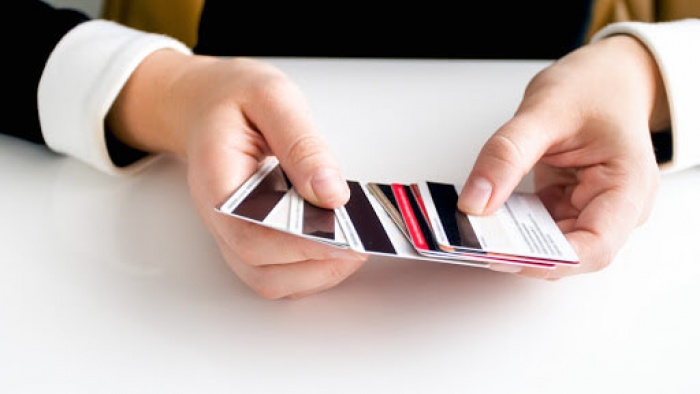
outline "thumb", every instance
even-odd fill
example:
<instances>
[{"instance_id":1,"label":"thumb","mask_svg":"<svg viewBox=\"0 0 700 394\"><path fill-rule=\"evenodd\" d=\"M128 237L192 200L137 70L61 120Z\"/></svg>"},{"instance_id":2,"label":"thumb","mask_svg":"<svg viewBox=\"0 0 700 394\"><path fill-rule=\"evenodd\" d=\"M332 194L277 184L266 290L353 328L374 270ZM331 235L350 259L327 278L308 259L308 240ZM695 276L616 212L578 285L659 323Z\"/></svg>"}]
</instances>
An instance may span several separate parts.
<instances>
[{"instance_id":1,"label":"thumb","mask_svg":"<svg viewBox=\"0 0 700 394\"><path fill-rule=\"evenodd\" d=\"M339 166L330 152L329 148L320 136L313 132L298 136L298 140L291 143L286 149L280 148L277 154L281 164L299 194L313 204L327 208L335 208L343 205L348 201L350 194L349 188L344 176L341 171Z\"/></svg>"},{"instance_id":2,"label":"thumb","mask_svg":"<svg viewBox=\"0 0 700 394\"><path fill-rule=\"evenodd\" d=\"M338 164L325 141L317 131L312 121L309 109L301 91L288 80L277 80L272 94L267 94L264 100L260 100L246 108L247 114L263 135L271 150L276 156L298 193L305 199L318 206L326 208L335 208L343 205L348 201L350 194L349 188Z\"/></svg>"},{"instance_id":3,"label":"thumb","mask_svg":"<svg viewBox=\"0 0 700 394\"><path fill-rule=\"evenodd\" d=\"M465 213L476 215L490 214L503 204L523 178L546 152L553 142L553 133L547 132L547 126L538 122L528 120L522 115L517 115L493 134L481 149L470 175L464 185L458 201L458 208Z\"/></svg>"}]
</instances>

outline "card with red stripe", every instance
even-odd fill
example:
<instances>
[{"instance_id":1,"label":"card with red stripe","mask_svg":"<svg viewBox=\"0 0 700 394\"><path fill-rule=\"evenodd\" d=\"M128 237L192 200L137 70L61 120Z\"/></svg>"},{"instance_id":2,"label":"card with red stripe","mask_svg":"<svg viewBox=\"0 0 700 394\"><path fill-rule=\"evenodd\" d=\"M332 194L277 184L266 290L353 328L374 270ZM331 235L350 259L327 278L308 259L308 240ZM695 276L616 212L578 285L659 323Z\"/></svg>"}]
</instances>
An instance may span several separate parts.
<instances>
[{"instance_id":1,"label":"card with red stripe","mask_svg":"<svg viewBox=\"0 0 700 394\"><path fill-rule=\"evenodd\" d=\"M562 264L578 264L576 255L536 195L515 193L495 215L476 217L463 214L457 208L457 193L454 185L435 182L421 182L409 184L362 183L350 180L348 184L351 193L347 205L333 210L319 208L306 201L295 191L276 158L271 157L261 162L258 170L217 209L221 213L333 246L352 249L371 254L483 267L495 262L549 268Z\"/></svg>"},{"instance_id":2,"label":"card with red stripe","mask_svg":"<svg viewBox=\"0 0 700 394\"><path fill-rule=\"evenodd\" d=\"M539 199L535 194L513 193L501 208L491 215L485 216L466 215L457 209L458 194L454 185L435 182L420 182L419 187L429 222L440 249L458 255L469 257L475 253L486 256L500 262L550 267L556 264L578 264L577 256Z\"/></svg>"}]
</instances>

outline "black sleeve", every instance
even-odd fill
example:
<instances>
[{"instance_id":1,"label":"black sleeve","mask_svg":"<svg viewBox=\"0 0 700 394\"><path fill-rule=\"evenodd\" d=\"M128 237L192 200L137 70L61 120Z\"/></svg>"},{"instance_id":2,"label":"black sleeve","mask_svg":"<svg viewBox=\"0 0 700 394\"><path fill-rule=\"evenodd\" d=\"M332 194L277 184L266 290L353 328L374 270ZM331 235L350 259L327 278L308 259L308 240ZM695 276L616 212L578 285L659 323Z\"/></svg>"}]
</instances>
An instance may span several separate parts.
<instances>
[{"instance_id":1,"label":"black sleeve","mask_svg":"<svg viewBox=\"0 0 700 394\"><path fill-rule=\"evenodd\" d=\"M669 130L657 131L651 133L652 142L657 163L660 164L664 164L670 162L673 157L673 136L672 131L670 128Z\"/></svg>"},{"instance_id":2,"label":"black sleeve","mask_svg":"<svg viewBox=\"0 0 700 394\"><path fill-rule=\"evenodd\" d=\"M87 15L75 10L67 9L57 9L39 0L17 0L6 2L3 20L0 24L0 37L4 38L5 46L2 51L6 54L1 64L0 74L6 78L4 85L5 95L12 103L6 107L0 129L0 133L11 135L40 144L44 143L39 121L37 105L37 93L39 81L49 56L61 38L72 28L88 19Z\"/></svg>"}]
</instances>

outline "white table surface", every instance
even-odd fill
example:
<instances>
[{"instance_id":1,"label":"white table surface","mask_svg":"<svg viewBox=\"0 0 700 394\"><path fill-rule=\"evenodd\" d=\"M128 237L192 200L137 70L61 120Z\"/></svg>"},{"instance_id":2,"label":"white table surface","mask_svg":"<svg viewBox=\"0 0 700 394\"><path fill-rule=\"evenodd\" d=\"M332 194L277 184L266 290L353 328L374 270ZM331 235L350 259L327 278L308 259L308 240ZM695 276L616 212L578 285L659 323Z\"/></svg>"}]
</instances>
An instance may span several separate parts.
<instances>
[{"instance_id":1,"label":"white table surface","mask_svg":"<svg viewBox=\"0 0 700 394\"><path fill-rule=\"evenodd\" d=\"M265 301L240 282L227 267L189 200L183 164L166 157L135 177L109 178L70 158L56 156L45 149L0 136L0 373L0 393L454 393L700 393L700 265L697 251L700 216L700 172L693 170L663 176L654 211L647 224L635 231L608 270L549 283L470 267L415 261L372 258L359 272L335 289L300 300ZM461 184L485 138L513 113L526 82L545 62L369 61L270 59L301 85L307 95L319 128L325 133L350 178L365 181L442 180Z\"/></svg>"}]
</instances>

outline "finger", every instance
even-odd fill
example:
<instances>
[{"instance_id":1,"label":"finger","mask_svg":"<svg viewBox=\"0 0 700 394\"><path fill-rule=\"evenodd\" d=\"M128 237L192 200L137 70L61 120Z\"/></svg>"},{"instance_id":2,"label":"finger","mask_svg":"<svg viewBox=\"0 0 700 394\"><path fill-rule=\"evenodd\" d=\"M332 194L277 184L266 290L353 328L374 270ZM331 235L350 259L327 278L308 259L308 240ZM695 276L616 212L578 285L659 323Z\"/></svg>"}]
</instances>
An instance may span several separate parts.
<instances>
[{"instance_id":1,"label":"finger","mask_svg":"<svg viewBox=\"0 0 700 394\"><path fill-rule=\"evenodd\" d=\"M335 259L350 260L365 259L364 255L354 251L317 242L235 218L219 217L217 224L217 232L221 237L221 242L238 256L240 260L251 266L279 265L293 263L306 260L322 260Z\"/></svg>"},{"instance_id":2,"label":"finger","mask_svg":"<svg viewBox=\"0 0 700 394\"><path fill-rule=\"evenodd\" d=\"M574 185L552 185L538 191L538 195L543 204L547 209L551 216L558 222L565 219L575 218L579 216L580 210L575 207L571 204L571 195L575 187Z\"/></svg>"},{"instance_id":3,"label":"finger","mask_svg":"<svg viewBox=\"0 0 700 394\"><path fill-rule=\"evenodd\" d=\"M364 264L364 259L336 259L299 261L291 264L256 266L249 265L237 259L236 255L227 255L226 259L239 278L261 296L268 299L276 299L287 297L307 295L327 289L337 285L358 270Z\"/></svg>"},{"instance_id":4,"label":"finger","mask_svg":"<svg viewBox=\"0 0 700 394\"><path fill-rule=\"evenodd\" d=\"M326 143L314 126L306 101L299 88L286 78L281 76L268 78L266 82L255 85L254 99L244 105L244 111L264 136L276 156L297 190L305 199L319 206L330 208L338 207L347 202L350 192L339 166Z\"/></svg>"},{"instance_id":5,"label":"finger","mask_svg":"<svg viewBox=\"0 0 700 394\"><path fill-rule=\"evenodd\" d=\"M571 202L571 196L579 182L576 176L576 169L568 168L559 168L540 162L535 166L534 175L534 181L538 196L552 217L558 222L564 219L578 217L580 210L573 206Z\"/></svg>"},{"instance_id":6,"label":"finger","mask_svg":"<svg viewBox=\"0 0 700 394\"><path fill-rule=\"evenodd\" d=\"M211 126L207 133L202 133L197 139L193 140L188 157L188 178L194 198L204 206L210 207L218 206L235 190L256 171L259 162L269 153L269 149L263 137L249 126L240 114L230 114L226 122L221 122L220 126Z\"/></svg>"},{"instance_id":7,"label":"finger","mask_svg":"<svg viewBox=\"0 0 700 394\"><path fill-rule=\"evenodd\" d=\"M464 185L458 203L459 208L464 212L475 215L492 213L503 203L535 164L558 139L556 130L563 127L552 125L535 119L547 119L541 116L527 115L522 114L515 117L505 124L490 137L480 151L471 173Z\"/></svg>"},{"instance_id":8,"label":"finger","mask_svg":"<svg viewBox=\"0 0 700 394\"><path fill-rule=\"evenodd\" d=\"M549 279L556 279L571 275L594 272L598 271L608 266L613 260L619 249L636 225L640 214L638 207L630 202L630 195L623 190L610 190L595 197L585 208L574 223L569 220L560 222L560 227L565 233L567 239L578 255L580 262L579 266L559 266L555 269L544 272L540 270L526 269L521 271L521 275Z\"/></svg>"},{"instance_id":9,"label":"finger","mask_svg":"<svg viewBox=\"0 0 700 394\"><path fill-rule=\"evenodd\" d=\"M299 297L321 291L333 287L349 276L359 268L368 257L364 254L315 242L233 218L221 219L217 221L217 229L214 233L223 255L228 265L241 280L262 296L269 299L295 296Z\"/></svg>"}]
</instances>

